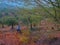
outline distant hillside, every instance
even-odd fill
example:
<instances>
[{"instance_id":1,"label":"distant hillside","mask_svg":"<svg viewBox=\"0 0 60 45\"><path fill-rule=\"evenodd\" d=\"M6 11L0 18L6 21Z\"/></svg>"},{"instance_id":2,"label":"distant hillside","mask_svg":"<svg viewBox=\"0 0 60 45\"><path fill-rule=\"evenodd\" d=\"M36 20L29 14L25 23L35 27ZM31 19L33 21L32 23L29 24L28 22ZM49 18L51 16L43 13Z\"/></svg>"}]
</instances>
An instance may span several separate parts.
<instances>
[{"instance_id":1,"label":"distant hillside","mask_svg":"<svg viewBox=\"0 0 60 45\"><path fill-rule=\"evenodd\" d=\"M16 5L4 3L5 2L0 2L0 18L7 15L15 15L15 12L21 8L22 7L16 7Z\"/></svg>"}]
</instances>

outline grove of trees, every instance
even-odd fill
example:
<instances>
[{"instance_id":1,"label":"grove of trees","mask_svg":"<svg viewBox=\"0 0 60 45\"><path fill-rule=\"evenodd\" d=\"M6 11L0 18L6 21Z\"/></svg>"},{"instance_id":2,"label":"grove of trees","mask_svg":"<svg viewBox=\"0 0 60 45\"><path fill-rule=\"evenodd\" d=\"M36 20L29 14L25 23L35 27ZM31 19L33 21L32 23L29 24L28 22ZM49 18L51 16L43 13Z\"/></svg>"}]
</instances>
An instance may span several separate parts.
<instances>
[{"instance_id":1,"label":"grove of trees","mask_svg":"<svg viewBox=\"0 0 60 45\"><path fill-rule=\"evenodd\" d=\"M26 25L30 25L30 28L32 28L33 24L37 24L41 22L40 21L46 18L52 18L56 21L60 22L59 18L60 20L60 0L22 0L25 4L25 6L29 6L30 5L34 7L30 8L20 8L16 7L16 8L20 9L12 12L12 10L10 16L3 16L0 18L0 25L1 23L3 28L4 26L3 27L4 23L6 25L11 25L13 29L13 26L21 21ZM7 15L9 13L5 14ZM6 11L8 11L7 9ZM19 1L20 1L21 0L19 0ZM11 16L11 14L12 14L12 15Z\"/></svg>"}]
</instances>

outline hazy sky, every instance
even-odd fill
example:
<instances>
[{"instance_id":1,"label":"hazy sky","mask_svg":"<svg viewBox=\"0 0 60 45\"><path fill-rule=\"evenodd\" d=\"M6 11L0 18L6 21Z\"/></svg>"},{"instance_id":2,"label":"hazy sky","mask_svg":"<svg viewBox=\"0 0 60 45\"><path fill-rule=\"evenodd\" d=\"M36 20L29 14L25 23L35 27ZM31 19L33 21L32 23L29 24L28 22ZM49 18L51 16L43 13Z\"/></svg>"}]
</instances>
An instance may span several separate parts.
<instances>
[{"instance_id":1,"label":"hazy sky","mask_svg":"<svg viewBox=\"0 0 60 45\"><path fill-rule=\"evenodd\" d=\"M13 1L3 0L5 1L1 0L3 1L0 0L0 4L3 3L4 4L13 5L17 6L15 5L19 6L23 6L25 4L23 2L17 1Z\"/></svg>"},{"instance_id":2,"label":"hazy sky","mask_svg":"<svg viewBox=\"0 0 60 45\"><path fill-rule=\"evenodd\" d=\"M27 7L25 4L23 1L24 0L0 0L0 4L3 4L1 3L12 6L24 7L29 8L34 7L32 5L28 5ZM33 2L32 4L34 4Z\"/></svg>"}]
</instances>

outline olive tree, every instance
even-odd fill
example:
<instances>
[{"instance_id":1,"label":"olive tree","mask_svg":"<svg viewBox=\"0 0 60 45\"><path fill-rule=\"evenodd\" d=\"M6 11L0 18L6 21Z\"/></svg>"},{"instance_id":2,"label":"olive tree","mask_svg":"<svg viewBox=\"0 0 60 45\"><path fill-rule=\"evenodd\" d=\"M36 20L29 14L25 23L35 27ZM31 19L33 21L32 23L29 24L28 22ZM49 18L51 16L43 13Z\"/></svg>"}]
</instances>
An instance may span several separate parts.
<instances>
[{"instance_id":1,"label":"olive tree","mask_svg":"<svg viewBox=\"0 0 60 45\"><path fill-rule=\"evenodd\" d=\"M0 23L2 26L2 28L4 28L5 20L3 17L1 18L0 19Z\"/></svg>"},{"instance_id":2,"label":"olive tree","mask_svg":"<svg viewBox=\"0 0 60 45\"><path fill-rule=\"evenodd\" d=\"M2 25L2 29L3 27L4 29L3 22L0 18L0 24Z\"/></svg>"},{"instance_id":3,"label":"olive tree","mask_svg":"<svg viewBox=\"0 0 60 45\"><path fill-rule=\"evenodd\" d=\"M11 26L12 30L14 27L14 25L18 24L18 20L16 18L12 17L7 17L5 23L6 24L10 26Z\"/></svg>"}]
</instances>

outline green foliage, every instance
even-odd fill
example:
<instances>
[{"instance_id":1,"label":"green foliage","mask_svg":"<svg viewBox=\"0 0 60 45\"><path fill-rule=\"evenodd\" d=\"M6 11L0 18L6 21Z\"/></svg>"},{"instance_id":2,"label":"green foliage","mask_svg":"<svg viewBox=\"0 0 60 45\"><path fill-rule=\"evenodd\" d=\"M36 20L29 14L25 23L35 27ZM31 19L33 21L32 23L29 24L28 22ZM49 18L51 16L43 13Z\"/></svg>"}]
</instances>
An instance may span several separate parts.
<instances>
[{"instance_id":1,"label":"green foliage","mask_svg":"<svg viewBox=\"0 0 60 45\"><path fill-rule=\"evenodd\" d=\"M5 23L5 24L10 25L14 25L18 23L18 19L17 21L15 17L4 17L6 18Z\"/></svg>"},{"instance_id":2,"label":"green foliage","mask_svg":"<svg viewBox=\"0 0 60 45\"><path fill-rule=\"evenodd\" d=\"M5 18L0 18L0 24L5 24Z\"/></svg>"},{"instance_id":3,"label":"green foliage","mask_svg":"<svg viewBox=\"0 0 60 45\"><path fill-rule=\"evenodd\" d=\"M42 19L43 18L39 15L31 15L31 23L40 23L40 22Z\"/></svg>"},{"instance_id":4,"label":"green foliage","mask_svg":"<svg viewBox=\"0 0 60 45\"><path fill-rule=\"evenodd\" d=\"M1 19L0 20L0 24L2 24L3 23Z\"/></svg>"}]
</instances>

